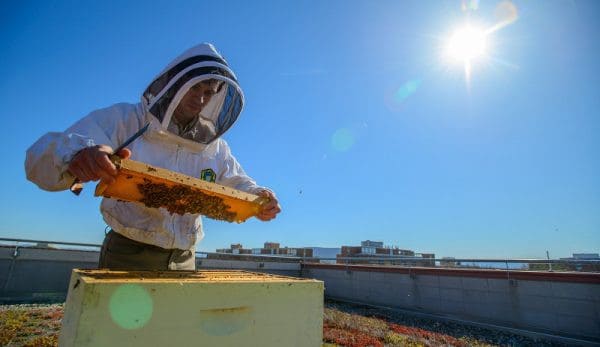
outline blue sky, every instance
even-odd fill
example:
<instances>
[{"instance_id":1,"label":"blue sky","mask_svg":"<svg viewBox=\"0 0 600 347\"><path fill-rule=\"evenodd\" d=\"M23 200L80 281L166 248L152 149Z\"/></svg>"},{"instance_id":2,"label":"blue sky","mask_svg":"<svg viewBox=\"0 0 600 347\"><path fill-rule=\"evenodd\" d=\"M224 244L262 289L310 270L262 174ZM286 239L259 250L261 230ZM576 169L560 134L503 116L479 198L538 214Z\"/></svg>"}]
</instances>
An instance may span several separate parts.
<instances>
[{"instance_id":1,"label":"blue sky","mask_svg":"<svg viewBox=\"0 0 600 347\"><path fill-rule=\"evenodd\" d=\"M543 257L548 249L552 257L565 257L574 252L600 252L600 125L599 108L600 58L600 4L594 1L513 2L519 19L489 35L487 56L474 63L468 84L461 64L451 64L439 54L451 32L467 20L488 27L497 22L498 1L471 2L468 10L461 9L461 1L314 1L122 2L3 2L0 14L0 94L4 125L0 236L100 243L105 225L89 184L82 196L42 191L25 179L23 165L26 149L46 131L61 131L92 110L119 102L137 102L146 85L172 58L198 42L213 42L228 60L240 80L247 102L243 115L225 137L247 172L262 184L276 190L284 210L273 223L252 220L240 225L205 220L205 239L197 247L210 252L238 241L247 247L260 247L264 241L279 241L282 245L336 247L369 239L440 256L473 257Z\"/></svg>"}]
</instances>

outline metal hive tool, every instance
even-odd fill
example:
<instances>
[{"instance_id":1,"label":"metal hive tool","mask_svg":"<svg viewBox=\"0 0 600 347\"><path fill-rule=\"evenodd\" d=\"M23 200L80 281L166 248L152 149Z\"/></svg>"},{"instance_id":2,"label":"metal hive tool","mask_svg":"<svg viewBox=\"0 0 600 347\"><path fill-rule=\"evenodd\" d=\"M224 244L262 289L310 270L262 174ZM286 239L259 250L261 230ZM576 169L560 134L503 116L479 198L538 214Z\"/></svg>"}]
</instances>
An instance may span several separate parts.
<instances>
[{"instance_id":1,"label":"metal hive tool","mask_svg":"<svg viewBox=\"0 0 600 347\"><path fill-rule=\"evenodd\" d=\"M110 156L118 169L118 175L112 185L101 182L96 186L95 195L127 201L141 203L148 207L158 208L163 207L173 213L181 214L188 213L198 213L214 219L240 223L258 214L268 199L231 188L165 169L129 159L122 159L117 156Z\"/></svg>"}]
</instances>

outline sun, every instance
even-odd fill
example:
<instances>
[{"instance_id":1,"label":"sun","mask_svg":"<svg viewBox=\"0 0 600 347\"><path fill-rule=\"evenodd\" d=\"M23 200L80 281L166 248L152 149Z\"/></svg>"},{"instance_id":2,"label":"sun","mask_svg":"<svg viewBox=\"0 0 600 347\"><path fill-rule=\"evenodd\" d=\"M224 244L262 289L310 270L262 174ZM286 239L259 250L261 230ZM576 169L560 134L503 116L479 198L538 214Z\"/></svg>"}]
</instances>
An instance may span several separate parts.
<instances>
[{"instance_id":1,"label":"sun","mask_svg":"<svg viewBox=\"0 0 600 347\"><path fill-rule=\"evenodd\" d=\"M491 30L486 30L470 24L467 24L456 29L449 37L446 41L444 52L445 60L451 65L462 65L464 68L465 79L468 88L470 84L471 74L474 63L479 60L484 60L488 52L488 36Z\"/></svg>"},{"instance_id":2,"label":"sun","mask_svg":"<svg viewBox=\"0 0 600 347\"><path fill-rule=\"evenodd\" d=\"M471 79L473 72L479 72L488 67L496 67L500 65L513 68L519 67L498 57L496 50L500 47L496 46L495 38L499 30L515 22L519 18L516 6L509 0L501 0L497 5L494 11L494 18L485 18L476 13L479 1L473 0L463 0L461 8L465 15L462 22L456 24L453 29L442 36L436 37L438 44L436 51L447 73L457 67L463 69L467 89L471 89Z\"/></svg>"},{"instance_id":3,"label":"sun","mask_svg":"<svg viewBox=\"0 0 600 347\"><path fill-rule=\"evenodd\" d=\"M470 25L466 25L466 26L456 29L450 38L448 39L446 47L446 56L452 61L471 65L474 60L484 55L485 55L487 46L486 34L485 30L480 29Z\"/></svg>"}]
</instances>

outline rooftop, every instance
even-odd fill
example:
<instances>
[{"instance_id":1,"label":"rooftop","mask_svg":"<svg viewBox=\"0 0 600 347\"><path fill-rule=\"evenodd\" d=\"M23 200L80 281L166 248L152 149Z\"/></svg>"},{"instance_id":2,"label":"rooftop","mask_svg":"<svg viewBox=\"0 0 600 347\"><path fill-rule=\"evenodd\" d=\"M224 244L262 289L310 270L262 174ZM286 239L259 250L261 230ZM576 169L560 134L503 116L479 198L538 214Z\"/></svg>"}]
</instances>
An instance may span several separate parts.
<instances>
[{"instance_id":1,"label":"rooftop","mask_svg":"<svg viewBox=\"0 0 600 347\"><path fill-rule=\"evenodd\" d=\"M436 259L428 266L385 266L369 264L322 264L324 258L313 258L245 255L197 252L196 264L199 272L187 277L191 281L238 281L236 270L259 272L251 281L275 281L281 275L303 281L316 279L324 282L326 303L323 335L325 344L356 346L379 345L439 346L518 345L596 344L600 341L597 318L600 306L600 272L600 259L451 259L469 267L448 266L445 259ZM97 266L98 253L96 245L43 241L53 248L31 246L36 240L0 239L19 243L12 245L0 245L1 277L5 279L0 304L65 301L70 276L73 269L91 269ZM0 346L44 346L56 344L63 305L25 306L0 306ZM99 270L79 270L87 273L86 281L126 281L129 274L114 272L108 276ZM183 282L179 273L159 273L149 277L140 273L146 282ZM57 246L85 247L89 249L65 249ZM484 264L497 265L496 269L484 268Z\"/></svg>"},{"instance_id":2,"label":"rooftop","mask_svg":"<svg viewBox=\"0 0 600 347\"><path fill-rule=\"evenodd\" d=\"M551 340L537 339L501 331L424 318L420 318L386 309L327 300L325 304L323 334L323 346L330 346L508 346L534 346L564 346ZM63 312L63 304L51 304L47 305L8 305L0 306L0 346L34 346L38 347L57 346Z\"/></svg>"}]
</instances>

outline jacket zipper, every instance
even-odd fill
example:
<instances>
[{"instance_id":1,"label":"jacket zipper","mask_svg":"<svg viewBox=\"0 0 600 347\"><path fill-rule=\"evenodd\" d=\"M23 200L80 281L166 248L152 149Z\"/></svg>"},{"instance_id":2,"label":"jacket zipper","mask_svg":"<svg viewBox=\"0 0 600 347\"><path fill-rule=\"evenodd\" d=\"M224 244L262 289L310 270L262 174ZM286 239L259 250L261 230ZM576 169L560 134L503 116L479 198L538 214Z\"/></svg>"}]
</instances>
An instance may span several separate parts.
<instances>
[{"instance_id":1,"label":"jacket zipper","mask_svg":"<svg viewBox=\"0 0 600 347\"><path fill-rule=\"evenodd\" d=\"M177 235L177 234L181 232L181 231L176 229L176 224L175 220L176 218L175 213L171 213L171 221L173 233L173 242L170 248L174 248L174 245L176 241ZM179 154L181 146L178 144L176 144L175 159L175 167L178 171L179 165L178 163L179 159Z\"/></svg>"}]
</instances>

